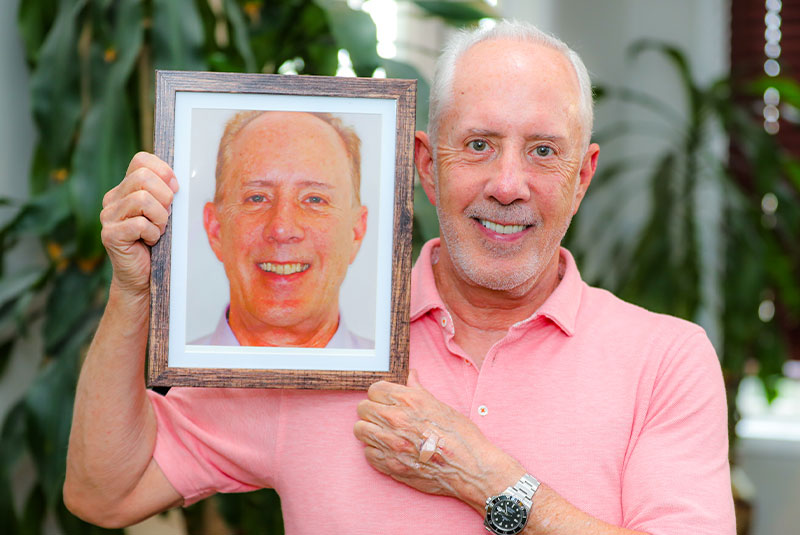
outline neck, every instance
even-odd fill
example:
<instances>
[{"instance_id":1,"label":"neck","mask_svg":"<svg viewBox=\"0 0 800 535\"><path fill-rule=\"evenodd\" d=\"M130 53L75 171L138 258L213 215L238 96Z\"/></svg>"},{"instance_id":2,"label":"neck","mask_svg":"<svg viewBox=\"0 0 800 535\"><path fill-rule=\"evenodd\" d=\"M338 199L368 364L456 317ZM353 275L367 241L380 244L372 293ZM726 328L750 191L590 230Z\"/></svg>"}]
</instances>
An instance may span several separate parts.
<instances>
[{"instance_id":1,"label":"neck","mask_svg":"<svg viewBox=\"0 0 800 535\"><path fill-rule=\"evenodd\" d=\"M229 325L236 338L242 346L281 347L298 347L325 348L337 330L339 323L338 308L320 323L315 323L314 326L300 325L282 326L268 325L259 321L248 321L245 315L238 313L235 308L231 306L228 319Z\"/></svg>"},{"instance_id":2,"label":"neck","mask_svg":"<svg viewBox=\"0 0 800 535\"><path fill-rule=\"evenodd\" d=\"M439 261L433 265L433 270L437 289L448 310L453 317L455 332L455 341L480 365L488 350L494 343L505 336L511 326L533 315L553 292L560 282L560 256L557 252L539 274L521 285L509 290L494 290L480 286L465 277L452 262L443 240L440 244Z\"/></svg>"}]
</instances>

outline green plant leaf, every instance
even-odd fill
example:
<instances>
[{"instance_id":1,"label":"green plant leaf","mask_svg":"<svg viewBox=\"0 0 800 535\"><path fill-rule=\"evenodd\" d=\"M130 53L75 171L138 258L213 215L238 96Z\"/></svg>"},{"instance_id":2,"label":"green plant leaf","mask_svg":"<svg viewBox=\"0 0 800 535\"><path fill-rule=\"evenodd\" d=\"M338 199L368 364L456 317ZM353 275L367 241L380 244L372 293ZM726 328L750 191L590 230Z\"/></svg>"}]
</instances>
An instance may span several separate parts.
<instances>
[{"instance_id":1,"label":"green plant leaf","mask_svg":"<svg viewBox=\"0 0 800 535\"><path fill-rule=\"evenodd\" d=\"M4 277L0 282L0 305L4 305L9 301L18 297L22 294L41 282L43 278L47 273L47 269L40 267L34 267L18 272L13 275Z\"/></svg>"},{"instance_id":2,"label":"green plant leaf","mask_svg":"<svg viewBox=\"0 0 800 535\"><path fill-rule=\"evenodd\" d=\"M264 533L279 535L284 533L283 519L281 515L280 498L273 489L263 489L258 491L242 494L218 494L213 498L223 518L229 526L237 526L239 533L254 535Z\"/></svg>"},{"instance_id":3,"label":"green plant leaf","mask_svg":"<svg viewBox=\"0 0 800 535\"><path fill-rule=\"evenodd\" d=\"M11 487L10 478L5 466L0 466L0 533L16 534L20 533L18 522L13 500L13 492Z\"/></svg>"},{"instance_id":4,"label":"green plant leaf","mask_svg":"<svg viewBox=\"0 0 800 535\"><path fill-rule=\"evenodd\" d=\"M48 0L32 1L28 0L19 2L18 16L18 27L26 52L26 56L30 62L35 63L38 57L39 50L43 43L48 30L52 25L58 6L58 0Z\"/></svg>"},{"instance_id":5,"label":"green plant leaf","mask_svg":"<svg viewBox=\"0 0 800 535\"><path fill-rule=\"evenodd\" d=\"M240 55L244 63L245 70L248 72L257 72L258 68L253 49L250 43L250 34L246 19L238 3L234 0L225 0L225 12L233 34L233 43L236 50Z\"/></svg>"},{"instance_id":6,"label":"green plant leaf","mask_svg":"<svg viewBox=\"0 0 800 535\"><path fill-rule=\"evenodd\" d=\"M30 493L26 501L20 523L19 530L20 535L41 535L43 531L44 520L46 515L46 502L45 497L40 485L36 485Z\"/></svg>"},{"instance_id":7,"label":"green plant leaf","mask_svg":"<svg viewBox=\"0 0 800 535\"><path fill-rule=\"evenodd\" d=\"M83 535L108 535L113 534L124 535L125 529L106 529L87 523L75 516L66 509L62 499L57 501L56 514L59 524L63 532L68 535L78 534Z\"/></svg>"},{"instance_id":8,"label":"green plant leaf","mask_svg":"<svg viewBox=\"0 0 800 535\"><path fill-rule=\"evenodd\" d=\"M203 70L207 68L203 53L204 37L203 22L194 0L152 0L152 40L154 63L155 69Z\"/></svg>"},{"instance_id":9,"label":"green plant leaf","mask_svg":"<svg viewBox=\"0 0 800 535\"><path fill-rule=\"evenodd\" d=\"M493 18L499 15L485 2L481 0L453 1L414 0L414 3L429 14L440 17L451 24L460 25L478 21L484 18Z\"/></svg>"},{"instance_id":10,"label":"green plant leaf","mask_svg":"<svg viewBox=\"0 0 800 535\"><path fill-rule=\"evenodd\" d=\"M18 519L14 506L11 484L11 476L18 460L24 451L26 429L25 424L25 413L22 401L19 401L7 412L0 436L0 533L19 533Z\"/></svg>"},{"instance_id":11,"label":"green plant leaf","mask_svg":"<svg viewBox=\"0 0 800 535\"><path fill-rule=\"evenodd\" d=\"M77 252L82 258L97 258L104 253L99 239L100 231L99 215L103 195L122 179L129 160L136 151L137 143L135 124L126 90L127 83L142 45L143 35L141 4L139 0L121 0L115 5L113 28L117 55L104 81L101 98L92 105L83 123L71 166L73 171L68 183L73 212L76 216Z\"/></svg>"},{"instance_id":12,"label":"green plant leaf","mask_svg":"<svg viewBox=\"0 0 800 535\"><path fill-rule=\"evenodd\" d=\"M36 466L38 478L45 496L48 507L53 507L60 498L65 470L66 449L68 441L77 372L78 352L74 351L67 355L50 361L36 379L25 395L26 423L28 431L27 444Z\"/></svg>"},{"instance_id":13,"label":"green plant leaf","mask_svg":"<svg viewBox=\"0 0 800 535\"><path fill-rule=\"evenodd\" d=\"M73 158L73 175L68 183L73 212L76 218L77 230L77 252L83 258L95 258L104 254L100 239L100 228L99 215L104 194L119 182L124 175L129 160L136 151L136 138L134 125L126 95L122 92L116 93L112 92L107 94L105 99L90 111L84 123L78 145Z\"/></svg>"},{"instance_id":14,"label":"green plant leaf","mask_svg":"<svg viewBox=\"0 0 800 535\"><path fill-rule=\"evenodd\" d=\"M64 166L81 113L80 91L77 48L79 16L87 0L60 0L55 20L41 48L35 69L31 76L31 103L42 146L49 162L52 167Z\"/></svg>"},{"instance_id":15,"label":"green plant leaf","mask_svg":"<svg viewBox=\"0 0 800 535\"><path fill-rule=\"evenodd\" d=\"M333 0L318 0L318 4L322 6L327 13L329 24L338 48L344 48L349 52L354 70L358 76L369 77L382 62L377 53L377 37L375 25L370 16L364 12L351 9L346 3Z\"/></svg>"},{"instance_id":16,"label":"green plant leaf","mask_svg":"<svg viewBox=\"0 0 800 535\"><path fill-rule=\"evenodd\" d=\"M0 238L6 239L10 236L15 237L30 234L41 236L50 234L57 225L65 220L70 214L70 207L67 185L59 184L34 197L24 204L17 214L4 227L0 228Z\"/></svg>"},{"instance_id":17,"label":"green plant leaf","mask_svg":"<svg viewBox=\"0 0 800 535\"><path fill-rule=\"evenodd\" d=\"M788 103L796 108L800 108L800 83L796 80L785 76L771 77L764 76L746 85L747 92L759 97L769 88L774 88L778 90L780 97L780 102L786 104Z\"/></svg>"},{"instance_id":18,"label":"green plant leaf","mask_svg":"<svg viewBox=\"0 0 800 535\"><path fill-rule=\"evenodd\" d=\"M629 47L628 52L629 56L633 57L637 57L642 53L646 51L654 51L659 52L672 63L681 81L689 103L690 115L697 115L700 105L701 91L694 80L688 60L684 52L677 47L667 43L660 41L648 39L643 39L635 42Z\"/></svg>"},{"instance_id":19,"label":"green plant leaf","mask_svg":"<svg viewBox=\"0 0 800 535\"><path fill-rule=\"evenodd\" d=\"M82 322L96 295L101 277L94 273L86 273L78 269L75 265L71 265L67 270L55 276L52 285L52 289L48 297L46 310L44 330L45 350L48 354L52 354L66 337Z\"/></svg>"}]
</instances>

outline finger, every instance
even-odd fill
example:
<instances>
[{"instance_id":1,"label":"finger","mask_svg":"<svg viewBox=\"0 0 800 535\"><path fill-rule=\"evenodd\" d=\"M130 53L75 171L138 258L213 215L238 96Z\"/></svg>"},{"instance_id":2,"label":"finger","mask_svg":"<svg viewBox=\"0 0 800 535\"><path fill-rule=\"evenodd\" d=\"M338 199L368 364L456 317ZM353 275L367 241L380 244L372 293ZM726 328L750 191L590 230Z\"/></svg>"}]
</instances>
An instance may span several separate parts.
<instances>
[{"instance_id":1,"label":"finger","mask_svg":"<svg viewBox=\"0 0 800 535\"><path fill-rule=\"evenodd\" d=\"M407 381L407 386L410 388L425 390L419 379L418 373L416 369L411 369Z\"/></svg>"},{"instance_id":2,"label":"finger","mask_svg":"<svg viewBox=\"0 0 800 535\"><path fill-rule=\"evenodd\" d=\"M146 191L152 195L157 201L167 208L171 204L174 196L173 190L159 177L151 170L147 168L140 168L125 177L121 183L108 193L108 202L113 202L118 201L127 196L138 191Z\"/></svg>"},{"instance_id":3,"label":"finger","mask_svg":"<svg viewBox=\"0 0 800 535\"><path fill-rule=\"evenodd\" d=\"M387 405L396 405L400 403L402 394L408 390L408 387L398 384L385 381L378 381L370 386L367 393L370 400Z\"/></svg>"},{"instance_id":4,"label":"finger","mask_svg":"<svg viewBox=\"0 0 800 535\"><path fill-rule=\"evenodd\" d=\"M375 424L388 429L404 429L410 427L410 421L406 412L404 409L369 400L362 400L357 407L357 413L361 419Z\"/></svg>"},{"instance_id":5,"label":"finger","mask_svg":"<svg viewBox=\"0 0 800 535\"><path fill-rule=\"evenodd\" d=\"M376 448L384 452L385 455L393 457L403 456L407 456L411 459L415 459L419 454L419 448L423 441L420 437L410 434L406 436L392 432L370 422L361 420L354 425L354 433L357 438L366 445Z\"/></svg>"},{"instance_id":6,"label":"finger","mask_svg":"<svg viewBox=\"0 0 800 535\"><path fill-rule=\"evenodd\" d=\"M364 450L365 458L372 467L382 473L387 475L391 475L387 467L384 465L385 457L384 453L380 449L370 446L365 446Z\"/></svg>"},{"instance_id":7,"label":"finger","mask_svg":"<svg viewBox=\"0 0 800 535\"><path fill-rule=\"evenodd\" d=\"M130 163L126 172L127 176L142 168L148 169L156 175L176 193L178 190L178 183L173 170L168 164L153 154L145 152L140 152L135 154Z\"/></svg>"},{"instance_id":8,"label":"finger","mask_svg":"<svg viewBox=\"0 0 800 535\"><path fill-rule=\"evenodd\" d=\"M140 239L148 245L152 246L160 239L161 233L160 229L144 216L137 216L139 217L130 218L104 226L101 232L101 238L104 245L107 249L114 250L125 250Z\"/></svg>"},{"instance_id":9,"label":"finger","mask_svg":"<svg viewBox=\"0 0 800 535\"><path fill-rule=\"evenodd\" d=\"M160 229L160 232L163 233L169 218L169 211L148 192L144 190L140 190L127 196L120 201L103 208L100 215L101 223L104 225L130 218L140 216L144 216Z\"/></svg>"}]
</instances>

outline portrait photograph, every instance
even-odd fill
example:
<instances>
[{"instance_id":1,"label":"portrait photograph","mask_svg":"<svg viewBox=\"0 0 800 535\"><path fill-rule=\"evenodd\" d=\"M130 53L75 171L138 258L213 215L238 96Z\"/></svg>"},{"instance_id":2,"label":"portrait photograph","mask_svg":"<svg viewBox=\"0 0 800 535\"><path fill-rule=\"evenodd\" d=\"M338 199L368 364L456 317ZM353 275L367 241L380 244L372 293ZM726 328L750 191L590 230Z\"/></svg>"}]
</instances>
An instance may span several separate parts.
<instances>
[{"instance_id":1,"label":"portrait photograph","mask_svg":"<svg viewBox=\"0 0 800 535\"><path fill-rule=\"evenodd\" d=\"M410 146L414 130L398 130L398 99L319 94L319 77L268 77L276 83L289 79L314 78L310 94L281 93L281 86L264 92L199 90L203 84L186 91L175 90L172 132L172 165L180 186L172 205L168 270L153 266L153 311L164 311L164 318L154 313L151 326L151 369L162 367L159 380L150 375L151 383L190 384L201 386L282 386L344 388L366 372L364 382L401 370L391 362L403 356L394 349L398 314L405 314L394 297L407 276L398 272L397 244L410 240L410 232L396 226L396 208L411 184L398 184L397 178L413 177L408 156L408 172L398 166L398 139ZM228 85L246 75L220 75ZM339 93L347 92L337 79L328 79Z\"/></svg>"}]
</instances>

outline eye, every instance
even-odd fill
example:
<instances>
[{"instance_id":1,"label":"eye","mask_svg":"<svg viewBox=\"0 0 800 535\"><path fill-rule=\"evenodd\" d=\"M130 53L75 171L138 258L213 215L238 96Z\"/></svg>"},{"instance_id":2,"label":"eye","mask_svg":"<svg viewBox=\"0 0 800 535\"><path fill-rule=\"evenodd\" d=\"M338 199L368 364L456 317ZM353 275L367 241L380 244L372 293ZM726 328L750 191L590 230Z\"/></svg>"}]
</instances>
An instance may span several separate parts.
<instances>
[{"instance_id":1,"label":"eye","mask_svg":"<svg viewBox=\"0 0 800 535\"><path fill-rule=\"evenodd\" d=\"M535 154L540 157L546 157L552 155L554 152L553 148L545 145L539 145L534 150Z\"/></svg>"},{"instance_id":2,"label":"eye","mask_svg":"<svg viewBox=\"0 0 800 535\"><path fill-rule=\"evenodd\" d=\"M304 200L304 202L311 204L324 204L326 201L322 197L314 195L311 195Z\"/></svg>"},{"instance_id":3,"label":"eye","mask_svg":"<svg viewBox=\"0 0 800 535\"><path fill-rule=\"evenodd\" d=\"M468 145L471 149L477 152L482 152L490 148L486 140L480 139L469 141Z\"/></svg>"},{"instance_id":4,"label":"eye","mask_svg":"<svg viewBox=\"0 0 800 535\"><path fill-rule=\"evenodd\" d=\"M259 194L255 194L246 198L247 203L248 202L257 203L262 203L266 201L266 197L263 195Z\"/></svg>"}]
</instances>

